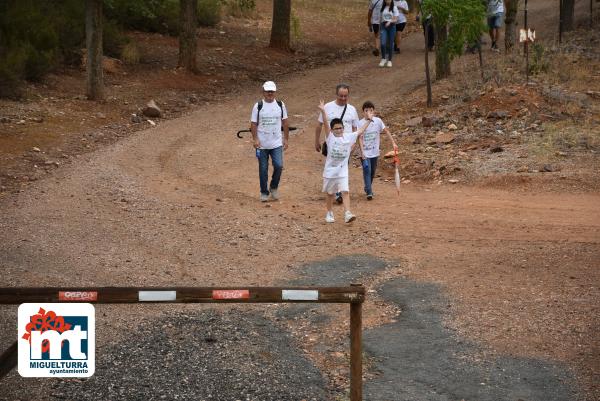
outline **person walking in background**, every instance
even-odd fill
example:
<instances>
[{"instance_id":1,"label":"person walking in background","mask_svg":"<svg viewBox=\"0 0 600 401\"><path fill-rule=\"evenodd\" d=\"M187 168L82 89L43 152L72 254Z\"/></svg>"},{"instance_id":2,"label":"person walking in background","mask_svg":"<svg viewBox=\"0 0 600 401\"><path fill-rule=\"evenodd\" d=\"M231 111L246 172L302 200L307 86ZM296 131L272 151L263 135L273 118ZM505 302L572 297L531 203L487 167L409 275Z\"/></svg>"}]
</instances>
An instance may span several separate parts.
<instances>
[{"instance_id":1,"label":"person walking in background","mask_svg":"<svg viewBox=\"0 0 600 401\"><path fill-rule=\"evenodd\" d=\"M491 47L493 51L499 52L498 44L499 36L499 31L502 26L502 20L504 13L505 9L503 0L487 0L487 21L489 29L489 32L492 43Z\"/></svg>"},{"instance_id":2,"label":"person walking in background","mask_svg":"<svg viewBox=\"0 0 600 401\"><path fill-rule=\"evenodd\" d=\"M326 115L328 120L331 121L335 118L339 118L342 121L345 133L351 133L357 130L359 118L355 107L348 103L350 87L347 84L341 83L336 86L336 100L329 102L324 105ZM323 122L322 113L319 113L318 122L315 132L315 148L317 152L322 152L326 157L327 153L327 150L323 150L323 148L327 149L325 142L322 147L320 139L323 128ZM336 203L343 203L343 198L340 192L336 193Z\"/></svg>"},{"instance_id":3,"label":"person walking in background","mask_svg":"<svg viewBox=\"0 0 600 401\"><path fill-rule=\"evenodd\" d=\"M400 12L396 26L395 42L394 51L396 54L400 53L400 48L401 34L406 27L407 19L406 15L409 13L409 7L407 1L403 0L394 0L394 3Z\"/></svg>"},{"instance_id":4,"label":"person walking in background","mask_svg":"<svg viewBox=\"0 0 600 401\"><path fill-rule=\"evenodd\" d=\"M260 197L261 202L267 202L270 195L273 200L279 199L278 188L283 168L283 151L287 150L289 134L287 110L283 102L275 99L276 95L276 84L272 81L268 81L263 84L263 99L254 104L251 115L251 131L259 165ZM271 158L273 169L270 185L268 185L268 165L269 157Z\"/></svg>"},{"instance_id":5,"label":"person walking in background","mask_svg":"<svg viewBox=\"0 0 600 401\"><path fill-rule=\"evenodd\" d=\"M374 33L375 40L374 44L373 55L378 57L380 53L379 49L380 45L379 30L380 26L381 10L381 5L384 0L370 0L369 8L367 18L368 16L368 23L369 31Z\"/></svg>"},{"instance_id":6,"label":"person walking in background","mask_svg":"<svg viewBox=\"0 0 600 401\"><path fill-rule=\"evenodd\" d=\"M393 0L383 0L381 8L380 31L381 54L382 58L379 64L379 67L392 67L393 47L396 31L396 24L400 15L398 8L394 5Z\"/></svg>"}]
</instances>

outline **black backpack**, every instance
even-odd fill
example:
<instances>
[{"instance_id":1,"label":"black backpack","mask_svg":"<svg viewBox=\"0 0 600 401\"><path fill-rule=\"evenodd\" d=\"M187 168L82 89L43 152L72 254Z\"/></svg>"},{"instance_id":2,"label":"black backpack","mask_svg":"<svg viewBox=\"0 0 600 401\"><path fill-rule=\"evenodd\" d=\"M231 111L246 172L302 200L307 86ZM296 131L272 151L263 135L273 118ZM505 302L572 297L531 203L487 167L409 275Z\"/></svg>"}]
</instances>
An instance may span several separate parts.
<instances>
[{"instance_id":1,"label":"black backpack","mask_svg":"<svg viewBox=\"0 0 600 401\"><path fill-rule=\"evenodd\" d=\"M263 108L263 100L259 100L257 106L257 127L260 121L259 118L261 109ZM276 100L281 112L281 120L283 120L283 102L280 100Z\"/></svg>"}]
</instances>

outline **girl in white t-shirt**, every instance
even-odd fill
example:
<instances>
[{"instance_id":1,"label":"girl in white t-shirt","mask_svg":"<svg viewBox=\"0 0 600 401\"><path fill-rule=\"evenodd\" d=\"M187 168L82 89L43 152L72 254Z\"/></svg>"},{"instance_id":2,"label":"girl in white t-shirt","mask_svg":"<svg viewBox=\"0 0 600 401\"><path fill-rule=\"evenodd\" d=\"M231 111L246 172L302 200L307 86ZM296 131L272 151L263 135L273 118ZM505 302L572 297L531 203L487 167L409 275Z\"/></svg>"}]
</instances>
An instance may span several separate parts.
<instances>
[{"instance_id":1,"label":"girl in white t-shirt","mask_svg":"<svg viewBox=\"0 0 600 401\"><path fill-rule=\"evenodd\" d=\"M326 203L327 211L325 219L326 223L332 223L335 221L333 213L333 204L336 192L341 192L345 211L344 218L345 223L350 223L356 219L355 215L350 211L350 204L348 174L348 162L352 147L355 143L357 138L361 137L371 122L373 117L373 112L366 112L365 117L365 122L357 131L353 132L345 133L342 120L338 118L333 119L328 124L325 108L325 103L321 101L319 107L323 121L323 125L326 130L327 156L323 173L323 187L322 192L326 192Z\"/></svg>"},{"instance_id":2,"label":"girl in white t-shirt","mask_svg":"<svg viewBox=\"0 0 600 401\"><path fill-rule=\"evenodd\" d=\"M394 5L393 0L384 0L381 7L380 32L380 36L381 52L382 58L379 64L380 67L392 67L393 46L396 32L396 24L400 14L398 8Z\"/></svg>"}]
</instances>

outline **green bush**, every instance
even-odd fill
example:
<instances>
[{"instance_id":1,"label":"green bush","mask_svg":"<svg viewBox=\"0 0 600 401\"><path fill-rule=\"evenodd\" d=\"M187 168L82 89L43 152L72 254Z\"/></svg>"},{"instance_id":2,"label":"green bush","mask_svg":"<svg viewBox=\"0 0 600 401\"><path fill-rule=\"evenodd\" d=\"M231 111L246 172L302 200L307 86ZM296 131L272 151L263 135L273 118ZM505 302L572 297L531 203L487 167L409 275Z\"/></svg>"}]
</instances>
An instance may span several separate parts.
<instances>
[{"instance_id":1,"label":"green bush","mask_svg":"<svg viewBox=\"0 0 600 401\"><path fill-rule=\"evenodd\" d=\"M26 55L22 48L15 48L5 52L4 53L0 47L0 97L15 99L21 97L21 92L19 86L21 75L19 72L22 71L26 59Z\"/></svg>"},{"instance_id":2,"label":"green bush","mask_svg":"<svg viewBox=\"0 0 600 401\"><path fill-rule=\"evenodd\" d=\"M122 29L115 21L111 20L105 20L103 24L103 49L104 55L116 58L120 56L122 49L129 41L127 37L123 34Z\"/></svg>"},{"instance_id":3,"label":"green bush","mask_svg":"<svg viewBox=\"0 0 600 401\"><path fill-rule=\"evenodd\" d=\"M297 41L301 39L302 35L300 20L298 16L292 11L291 16L291 31L293 39Z\"/></svg>"},{"instance_id":4,"label":"green bush","mask_svg":"<svg viewBox=\"0 0 600 401\"><path fill-rule=\"evenodd\" d=\"M547 58L545 53L545 49L542 44L534 43L532 47L533 53L532 51L532 56L531 62L529 66L529 72L534 75L543 72L547 72L549 68L549 62Z\"/></svg>"},{"instance_id":5,"label":"green bush","mask_svg":"<svg viewBox=\"0 0 600 401\"><path fill-rule=\"evenodd\" d=\"M19 94L18 85L21 80L41 80L46 73L62 64L72 65L81 62L81 50L85 48L85 1L79 0L0 0L0 97L15 97ZM112 57L120 57L128 41L122 29L130 29L176 35L179 30L179 0L104 0L103 49L105 54ZM202 26L214 26L220 22L220 0L198 0L198 23ZM255 9L254 0L226 0L236 3L243 9ZM139 55L132 55L130 49L126 53L131 57L127 60L139 60Z\"/></svg>"},{"instance_id":6,"label":"green bush","mask_svg":"<svg viewBox=\"0 0 600 401\"><path fill-rule=\"evenodd\" d=\"M255 17L256 13L256 5L255 0L221 0L225 6L226 10L226 14L231 16L238 17L251 18Z\"/></svg>"},{"instance_id":7,"label":"green bush","mask_svg":"<svg viewBox=\"0 0 600 401\"><path fill-rule=\"evenodd\" d=\"M210 27L216 26L220 22L221 14L221 6L218 0L198 0L197 11L198 24L201 26Z\"/></svg>"},{"instance_id":8,"label":"green bush","mask_svg":"<svg viewBox=\"0 0 600 401\"><path fill-rule=\"evenodd\" d=\"M179 20L179 0L105 0L105 15L106 19L115 21L123 27L131 29L149 32L155 32L174 35L178 32Z\"/></svg>"},{"instance_id":9,"label":"green bush","mask_svg":"<svg viewBox=\"0 0 600 401\"><path fill-rule=\"evenodd\" d=\"M121 59L125 64L134 65L139 63L140 59L140 52L139 48L135 42L129 42L122 48L121 53Z\"/></svg>"}]
</instances>

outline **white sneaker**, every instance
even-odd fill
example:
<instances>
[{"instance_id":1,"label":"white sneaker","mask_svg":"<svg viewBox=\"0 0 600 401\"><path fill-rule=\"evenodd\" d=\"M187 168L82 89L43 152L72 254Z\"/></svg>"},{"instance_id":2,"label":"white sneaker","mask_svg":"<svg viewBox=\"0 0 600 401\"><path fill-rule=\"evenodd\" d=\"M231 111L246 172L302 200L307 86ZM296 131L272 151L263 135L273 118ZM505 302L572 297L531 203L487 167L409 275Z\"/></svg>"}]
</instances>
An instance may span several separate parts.
<instances>
[{"instance_id":1,"label":"white sneaker","mask_svg":"<svg viewBox=\"0 0 600 401\"><path fill-rule=\"evenodd\" d=\"M386 63L387 60L385 59L381 59L380 64L379 62L379 67L384 67Z\"/></svg>"},{"instance_id":2,"label":"white sneaker","mask_svg":"<svg viewBox=\"0 0 600 401\"><path fill-rule=\"evenodd\" d=\"M277 200L279 199L278 190L279 189L275 189L271 188L270 191L270 195L273 200Z\"/></svg>"},{"instance_id":3,"label":"white sneaker","mask_svg":"<svg viewBox=\"0 0 600 401\"><path fill-rule=\"evenodd\" d=\"M333 213L334 212L329 211L326 213L325 220L328 223L334 223L335 219Z\"/></svg>"},{"instance_id":4,"label":"white sneaker","mask_svg":"<svg viewBox=\"0 0 600 401\"><path fill-rule=\"evenodd\" d=\"M346 211L344 217L345 223L349 223L355 220L356 220L356 216L351 213L350 211Z\"/></svg>"},{"instance_id":5,"label":"white sneaker","mask_svg":"<svg viewBox=\"0 0 600 401\"><path fill-rule=\"evenodd\" d=\"M392 63L391 60L388 60L386 64L386 67L392 67Z\"/></svg>"},{"instance_id":6,"label":"white sneaker","mask_svg":"<svg viewBox=\"0 0 600 401\"><path fill-rule=\"evenodd\" d=\"M267 194L265 194L261 193L260 197L260 201L263 202L267 202L269 197Z\"/></svg>"}]
</instances>

